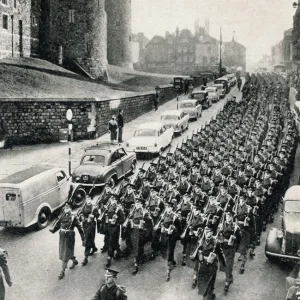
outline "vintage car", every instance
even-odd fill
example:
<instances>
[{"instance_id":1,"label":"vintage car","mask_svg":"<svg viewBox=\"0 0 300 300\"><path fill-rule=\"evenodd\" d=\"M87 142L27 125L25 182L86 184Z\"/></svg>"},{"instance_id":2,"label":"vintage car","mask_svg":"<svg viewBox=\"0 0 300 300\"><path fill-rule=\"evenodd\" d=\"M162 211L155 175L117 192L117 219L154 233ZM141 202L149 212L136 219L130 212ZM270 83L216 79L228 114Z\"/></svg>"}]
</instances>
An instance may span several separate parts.
<instances>
[{"instance_id":1,"label":"vintage car","mask_svg":"<svg viewBox=\"0 0 300 300\"><path fill-rule=\"evenodd\" d=\"M189 100L182 100L180 104L180 108L183 112L189 116L189 119L197 119L202 116L202 108L201 104L199 104L197 100L191 99Z\"/></svg>"},{"instance_id":2,"label":"vintage car","mask_svg":"<svg viewBox=\"0 0 300 300\"><path fill-rule=\"evenodd\" d=\"M220 99L220 95L217 87L213 86L209 86L211 87L207 87L206 90L208 94L208 98L214 103L219 101Z\"/></svg>"},{"instance_id":3,"label":"vintage car","mask_svg":"<svg viewBox=\"0 0 300 300\"><path fill-rule=\"evenodd\" d=\"M75 183L79 183L85 187L90 187L94 186L99 187L103 186L107 183L112 187L115 187L116 181L128 174L134 172L136 167L137 162L135 153L127 153L121 145L113 145L108 142L102 142L87 148L81 159L80 165L76 167L72 175L72 181Z\"/></svg>"},{"instance_id":4,"label":"vintage car","mask_svg":"<svg viewBox=\"0 0 300 300\"><path fill-rule=\"evenodd\" d=\"M225 93L228 94L230 92L230 88L231 88L230 84L227 78L222 77L217 79L214 82L214 84L223 84L225 89Z\"/></svg>"},{"instance_id":5,"label":"vintage car","mask_svg":"<svg viewBox=\"0 0 300 300\"><path fill-rule=\"evenodd\" d=\"M227 79L231 87L233 87L236 83L236 77L232 74L228 74L222 77L223 78Z\"/></svg>"},{"instance_id":6,"label":"vintage car","mask_svg":"<svg viewBox=\"0 0 300 300\"><path fill-rule=\"evenodd\" d=\"M189 125L189 116L182 111L180 110L168 110L170 111L165 111L161 116L161 121L165 126L167 128L173 127L174 131L174 133L181 134L186 129L188 129Z\"/></svg>"},{"instance_id":7,"label":"vintage car","mask_svg":"<svg viewBox=\"0 0 300 300\"><path fill-rule=\"evenodd\" d=\"M219 95L220 98L224 98L226 96L226 92L224 84L220 83L221 84L214 84L213 87L216 87L218 89Z\"/></svg>"},{"instance_id":8,"label":"vintage car","mask_svg":"<svg viewBox=\"0 0 300 300\"><path fill-rule=\"evenodd\" d=\"M201 103L202 108L208 108L212 105L212 101L208 96L208 94L204 87L200 88L195 88L191 94L191 99L193 99L197 100L200 105Z\"/></svg>"},{"instance_id":9,"label":"vintage car","mask_svg":"<svg viewBox=\"0 0 300 300\"><path fill-rule=\"evenodd\" d=\"M287 190L283 199L282 229L272 228L271 229L268 234L265 247L265 254L268 259L278 258L283 260L300 261L300 185L294 185Z\"/></svg>"},{"instance_id":10,"label":"vintage car","mask_svg":"<svg viewBox=\"0 0 300 300\"><path fill-rule=\"evenodd\" d=\"M150 123L145 123L139 126L137 130L135 131L134 136L127 141L126 146L127 151L130 151L138 153L144 153L161 154L164 149L171 144L174 133L173 127L167 128L163 123L159 122L148 122Z\"/></svg>"}]
</instances>

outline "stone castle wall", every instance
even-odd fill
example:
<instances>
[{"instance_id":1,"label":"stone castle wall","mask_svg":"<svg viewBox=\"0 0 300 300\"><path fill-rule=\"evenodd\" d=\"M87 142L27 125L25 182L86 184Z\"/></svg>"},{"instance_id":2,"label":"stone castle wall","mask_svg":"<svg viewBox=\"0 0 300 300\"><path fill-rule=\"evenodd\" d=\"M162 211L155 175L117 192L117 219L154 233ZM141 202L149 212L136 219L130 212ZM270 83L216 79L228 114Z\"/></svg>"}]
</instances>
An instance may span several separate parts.
<instances>
[{"instance_id":1,"label":"stone castle wall","mask_svg":"<svg viewBox=\"0 0 300 300\"><path fill-rule=\"evenodd\" d=\"M111 100L101 101L97 101L93 98L89 99L0 99L0 112L3 122L3 126L9 138L9 144L27 144L59 142L59 130L67 128L66 112L70 107L73 112L73 131L75 140L88 138L87 128L91 123L91 119L95 116L98 136L105 134L108 130L108 122L113 114L117 114L120 108L124 108L124 115L126 122L128 122L143 114L153 109L153 101L155 97L155 93L146 93L133 97ZM161 104L175 97L177 91L171 86L167 86L162 88L160 96L160 102Z\"/></svg>"}]
</instances>

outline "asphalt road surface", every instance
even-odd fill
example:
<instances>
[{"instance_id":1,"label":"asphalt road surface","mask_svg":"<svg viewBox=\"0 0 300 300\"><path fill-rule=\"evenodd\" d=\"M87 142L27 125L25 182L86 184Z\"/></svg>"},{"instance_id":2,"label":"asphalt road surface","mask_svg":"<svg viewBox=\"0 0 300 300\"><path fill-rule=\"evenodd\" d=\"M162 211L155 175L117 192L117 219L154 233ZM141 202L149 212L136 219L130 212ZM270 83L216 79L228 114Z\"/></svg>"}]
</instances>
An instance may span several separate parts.
<instances>
[{"instance_id":1,"label":"asphalt road surface","mask_svg":"<svg viewBox=\"0 0 300 300\"><path fill-rule=\"evenodd\" d=\"M0 247L6 249L9 254L8 260L14 286L6 289L8 300L38 300L67 299L78 300L91 299L100 285L104 280L104 266L106 262L106 254L97 253L89 259L89 263L84 268L80 264L73 270L67 269L65 278L58 281L58 276L61 270L61 262L58 258L58 233L52 235L48 229L37 231L31 228L24 231L8 229L3 229L0 233ZM113 261L112 267L120 271L118 282L126 286L128 294L128 299L135 300L166 300L170 299L183 300L192 300L200 298L195 290L191 289L192 270L181 266L181 257L182 247L179 240L177 245L176 254L177 266L172 272L171 281L166 283L166 261L160 258L143 265L136 276L131 275L133 264L132 258L124 258L119 261ZM236 262L234 272L234 282L231 286L229 292L225 297L223 290L225 276L223 272L218 274L216 285L216 293L217 299L248 300L280 300L285 299L286 290L285 283L285 277L290 273L290 267L282 265L269 263L264 255L264 245L267 232L262 235L261 244L256 250L256 257L252 260L248 259L244 275L238 274L238 266ZM54 144L52 145L39 145L14 148L12 151L2 151L0 158L1 171L0 178L39 163L63 167L68 169L67 144ZM158 120L162 111L176 108L176 98L160 107L157 112L150 112L125 125L124 136L125 141L131 137L136 127L143 122ZM189 130L180 137L173 138L172 149L195 130L210 120L222 107L226 100L222 100L203 112L203 116L196 122L191 122ZM84 141L71 144L73 153L72 160L73 166L77 165L82 154L84 148L95 141ZM75 251L77 258L81 264L84 257L79 234L76 232L76 246ZM96 244L99 249L103 246L103 238L100 234L96 236ZM280 211L272 225L280 227ZM294 184L298 183L299 174L295 174L291 180ZM240 98L242 94L235 88L231 93ZM148 165L149 159L138 163L139 168L144 162Z\"/></svg>"}]
</instances>

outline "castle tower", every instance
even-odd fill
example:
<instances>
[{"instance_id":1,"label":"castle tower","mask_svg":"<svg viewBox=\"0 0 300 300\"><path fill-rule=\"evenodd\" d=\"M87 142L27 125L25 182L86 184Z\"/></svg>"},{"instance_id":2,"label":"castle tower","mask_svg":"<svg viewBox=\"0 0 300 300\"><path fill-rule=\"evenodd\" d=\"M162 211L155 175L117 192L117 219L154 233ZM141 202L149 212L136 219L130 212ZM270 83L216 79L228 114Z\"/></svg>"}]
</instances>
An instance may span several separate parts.
<instances>
[{"instance_id":1,"label":"castle tower","mask_svg":"<svg viewBox=\"0 0 300 300\"><path fill-rule=\"evenodd\" d=\"M105 0L66 0L62 1L54 0L42 0L42 21L45 25L46 32L41 39L41 52L45 54L42 56L53 62L69 66L75 64L88 73L93 78L101 79L106 74L107 58L107 18L105 10Z\"/></svg>"},{"instance_id":2,"label":"castle tower","mask_svg":"<svg viewBox=\"0 0 300 300\"><path fill-rule=\"evenodd\" d=\"M132 42L131 19L131 0L105 0L105 8L107 15L107 56L109 64L118 66L123 67L128 67L132 68Z\"/></svg>"}]
</instances>

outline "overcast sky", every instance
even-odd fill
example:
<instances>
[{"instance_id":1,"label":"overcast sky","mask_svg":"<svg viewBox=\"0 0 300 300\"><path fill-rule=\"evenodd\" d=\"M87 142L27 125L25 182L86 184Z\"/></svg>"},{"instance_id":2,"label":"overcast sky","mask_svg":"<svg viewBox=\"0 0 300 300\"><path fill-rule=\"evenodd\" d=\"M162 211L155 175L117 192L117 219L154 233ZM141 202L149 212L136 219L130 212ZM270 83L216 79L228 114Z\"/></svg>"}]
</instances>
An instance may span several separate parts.
<instances>
[{"instance_id":1,"label":"overcast sky","mask_svg":"<svg viewBox=\"0 0 300 300\"><path fill-rule=\"evenodd\" d=\"M291 28L293 23L293 16L295 12L292 6L293 0L132 0L132 29L133 33L142 32L150 39L155 35L164 35L166 31L174 32L177 25L181 29L186 28L194 30L194 21L198 16L200 20L200 26L204 24L206 17L210 19L210 34L219 39L220 26L222 26L223 40L228 41L232 39L233 32L235 32L235 39L247 47L247 63L255 62L260 59L263 54L270 54L271 47L282 39L284 30Z\"/></svg>"}]
</instances>

